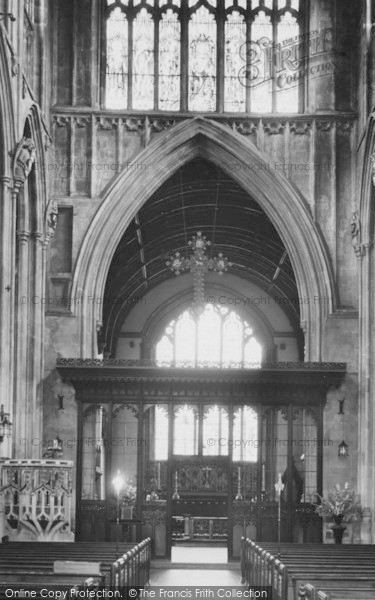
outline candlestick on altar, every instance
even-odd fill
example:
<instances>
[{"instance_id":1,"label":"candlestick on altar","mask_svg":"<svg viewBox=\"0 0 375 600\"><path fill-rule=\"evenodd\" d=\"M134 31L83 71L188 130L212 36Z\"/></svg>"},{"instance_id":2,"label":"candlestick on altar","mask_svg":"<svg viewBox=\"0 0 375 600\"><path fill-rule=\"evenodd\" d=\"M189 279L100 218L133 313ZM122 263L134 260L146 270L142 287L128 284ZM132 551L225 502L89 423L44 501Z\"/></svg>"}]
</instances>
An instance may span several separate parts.
<instances>
[{"instance_id":1,"label":"candlestick on altar","mask_svg":"<svg viewBox=\"0 0 375 600\"><path fill-rule=\"evenodd\" d=\"M157 487L159 491L161 488L161 467L160 462L158 462L157 469Z\"/></svg>"},{"instance_id":2,"label":"candlestick on altar","mask_svg":"<svg viewBox=\"0 0 375 600\"><path fill-rule=\"evenodd\" d=\"M235 500L239 501L243 500L243 497L241 493L241 468L242 467L238 466L238 470L237 487L237 494L235 498Z\"/></svg>"},{"instance_id":3,"label":"candlestick on altar","mask_svg":"<svg viewBox=\"0 0 375 600\"><path fill-rule=\"evenodd\" d=\"M281 532L281 493L285 486L282 482L281 475L279 472L278 476L278 480L275 485L275 489L278 497L278 559L280 558L280 554Z\"/></svg>"},{"instance_id":4,"label":"candlestick on altar","mask_svg":"<svg viewBox=\"0 0 375 600\"><path fill-rule=\"evenodd\" d=\"M260 491L265 491L265 465L263 462L262 467L262 490Z\"/></svg>"},{"instance_id":5,"label":"candlestick on altar","mask_svg":"<svg viewBox=\"0 0 375 600\"><path fill-rule=\"evenodd\" d=\"M303 503L307 502L306 501L306 464L305 459L306 457L304 453L300 456L300 461L302 462L303 470Z\"/></svg>"},{"instance_id":6,"label":"candlestick on altar","mask_svg":"<svg viewBox=\"0 0 375 600\"><path fill-rule=\"evenodd\" d=\"M174 492L172 498L174 500L179 500L180 498L180 496L178 492L178 473L176 470L175 474L174 483Z\"/></svg>"}]
</instances>

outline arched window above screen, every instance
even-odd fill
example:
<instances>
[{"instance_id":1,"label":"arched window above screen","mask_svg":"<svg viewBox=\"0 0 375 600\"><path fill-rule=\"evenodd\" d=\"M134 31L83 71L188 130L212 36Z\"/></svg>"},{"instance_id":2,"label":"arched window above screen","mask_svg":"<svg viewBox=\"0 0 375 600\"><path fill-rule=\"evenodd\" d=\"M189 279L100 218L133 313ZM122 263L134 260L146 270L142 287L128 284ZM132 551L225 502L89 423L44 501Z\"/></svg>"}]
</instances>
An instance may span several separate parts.
<instances>
[{"instance_id":1,"label":"arched window above screen","mask_svg":"<svg viewBox=\"0 0 375 600\"><path fill-rule=\"evenodd\" d=\"M187 310L167 325L155 348L155 358L160 366L169 366L173 365L191 367L252 368L260 368L262 361L262 346L254 335L253 329L247 321L242 319L235 311L220 305L206 304L202 313L198 316L194 316Z\"/></svg>"}]
</instances>

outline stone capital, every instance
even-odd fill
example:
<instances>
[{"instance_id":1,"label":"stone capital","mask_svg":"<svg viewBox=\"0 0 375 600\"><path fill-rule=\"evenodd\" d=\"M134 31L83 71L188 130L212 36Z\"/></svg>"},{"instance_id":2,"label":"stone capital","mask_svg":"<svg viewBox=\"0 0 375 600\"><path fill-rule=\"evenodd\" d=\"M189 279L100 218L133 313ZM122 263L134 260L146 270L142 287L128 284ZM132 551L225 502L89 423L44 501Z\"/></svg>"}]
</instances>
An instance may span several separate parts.
<instances>
[{"instance_id":1,"label":"stone capital","mask_svg":"<svg viewBox=\"0 0 375 600\"><path fill-rule=\"evenodd\" d=\"M1 186L10 187L10 183L11 181L10 177L5 176L1 176L3 177L0 177L0 184Z\"/></svg>"},{"instance_id":2,"label":"stone capital","mask_svg":"<svg viewBox=\"0 0 375 600\"><path fill-rule=\"evenodd\" d=\"M15 178L14 177L12 190L15 195L18 195L21 190L23 189L25 181L24 179Z\"/></svg>"},{"instance_id":3,"label":"stone capital","mask_svg":"<svg viewBox=\"0 0 375 600\"><path fill-rule=\"evenodd\" d=\"M28 231L24 230L22 231L17 231L16 235L21 244L23 245L27 244L31 236L31 233Z\"/></svg>"}]
</instances>

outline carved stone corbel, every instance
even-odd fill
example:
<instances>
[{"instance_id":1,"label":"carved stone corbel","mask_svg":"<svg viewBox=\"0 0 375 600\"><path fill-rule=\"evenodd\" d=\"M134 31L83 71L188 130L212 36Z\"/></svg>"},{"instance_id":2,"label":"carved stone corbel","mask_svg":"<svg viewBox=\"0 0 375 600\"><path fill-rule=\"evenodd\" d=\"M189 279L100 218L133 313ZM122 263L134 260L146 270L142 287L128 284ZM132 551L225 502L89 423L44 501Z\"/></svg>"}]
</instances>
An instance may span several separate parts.
<instances>
[{"instance_id":1,"label":"carved stone corbel","mask_svg":"<svg viewBox=\"0 0 375 600\"><path fill-rule=\"evenodd\" d=\"M48 245L49 241L54 236L57 227L58 215L58 206L56 200L51 200L47 207L46 211L45 222L45 244Z\"/></svg>"}]
</instances>

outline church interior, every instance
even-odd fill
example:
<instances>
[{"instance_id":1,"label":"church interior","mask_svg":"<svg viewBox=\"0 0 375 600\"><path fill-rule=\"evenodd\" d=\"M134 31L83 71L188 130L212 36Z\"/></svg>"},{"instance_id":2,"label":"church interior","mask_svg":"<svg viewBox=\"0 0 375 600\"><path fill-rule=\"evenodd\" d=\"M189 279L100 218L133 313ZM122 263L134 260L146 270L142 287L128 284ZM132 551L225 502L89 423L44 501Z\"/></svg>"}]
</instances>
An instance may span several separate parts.
<instances>
[{"instance_id":1,"label":"church interior","mask_svg":"<svg viewBox=\"0 0 375 600\"><path fill-rule=\"evenodd\" d=\"M166 585L239 586L239 590L268 590L276 600L371 600L375 589L375 358L373 337L375 322L374 194L375 178L375 47L373 31L375 3L370 0L56 0L0 0L0 405L0 595L16 598L21 586L32 597L126 597L124 589Z\"/></svg>"}]
</instances>

